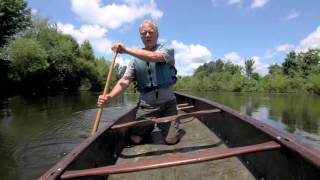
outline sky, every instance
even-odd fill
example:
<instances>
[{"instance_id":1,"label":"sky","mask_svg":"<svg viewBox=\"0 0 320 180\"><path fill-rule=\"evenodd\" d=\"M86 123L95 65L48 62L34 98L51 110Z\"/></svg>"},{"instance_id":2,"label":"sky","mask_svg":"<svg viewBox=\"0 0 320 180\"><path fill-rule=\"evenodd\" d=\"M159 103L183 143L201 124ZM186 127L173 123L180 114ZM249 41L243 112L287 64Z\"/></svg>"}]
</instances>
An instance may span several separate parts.
<instances>
[{"instance_id":1,"label":"sky","mask_svg":"<svg viewBox=\"0 0 320 180\"><path fill-rule=\"evenodd\" d=\"M245 60L251 58L255 60L254 71L264 75L268 73L268 67L273 64L281 64L289 51L304 52L311 48L320 48L320 0L314 0L303 1L299 0L182 0L120 0L116 1L98 0L26 0L33 13L49 19L51 23L56 23L61 32L72 35L80 45L85 40L89 40L96 56L111 60L113 56L110 46L116 42L121 42L130 47L143 48L138 29L143 19L154 19L159 25L159 42L171 44L175 50L175 58L178 74L183 76L192 75L195 69L204 63L221 59L226 62L230 62L243 66ZM125 66L133 57L123 54L118 56L116 62Z\"/></svg>"}]
</instances>

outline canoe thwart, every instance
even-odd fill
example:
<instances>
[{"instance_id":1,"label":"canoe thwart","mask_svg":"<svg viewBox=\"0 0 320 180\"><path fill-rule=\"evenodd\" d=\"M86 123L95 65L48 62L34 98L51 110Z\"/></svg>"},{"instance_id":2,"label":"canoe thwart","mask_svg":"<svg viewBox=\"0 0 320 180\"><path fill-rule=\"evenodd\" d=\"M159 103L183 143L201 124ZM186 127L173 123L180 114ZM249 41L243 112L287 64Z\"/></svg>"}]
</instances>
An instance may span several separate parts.
<instances>
[{"instance_id":1,"label":"canoe thwart","mask_svg":"<svg viewBox=\"0 0 320 180\"><path fill-rule=\"evenodd\" d=\"M187 106L191 105L188 103L180 103L182 104L177 104L177 107Z\"/></svg>"},{"instance_id":2,"label":"canoe thwart","mask_svg":"<svg viewBox=\"0 0 320 180\"><path fill-rule=\"evenodd\" d=\"M113 165L96 168L87 169L81 170L72 170L64 172L61 176L61 179L67 179L79 177L92 176L104 175L111 174L116 174L132 172L154 169L167 167L197 163L215 160L236 156L252 153L280 149L281 145L274 141L271 141L259 144L240 147L231 148L227 149L226 148L212 149L201 151L194 152L187 154L180 154L161 157L143 160L131 163Z\"/></svg>"},{"instance_id":3,"label":"canoe thwart","mask_svg":"<svg viewBox=\"0 0 320 180\"><path fill-rule=\"evenodd\" d=\"M183 104L178 104L177 106L177 110L181 110L190 109L194 108L194 105L187 103L181 103Z\"/></svg>"},{"instance_id":4,"label":"canoe thwart","mask_svg":"<svg viewBox=\"0 0 320 180\"><path fill-rule=\"evenodd\" d=\"M194 107L193 105L190 105L188 106L177 107L177 110L183 110L195 108Z\"/></svg>"},{"instance_id":5,"label":"canoe thwart","mask_svg":"<svg viewBox=\"0 0 320 180\"><path fill-rule=\"evenodd\" d=\"M214 109L210 110L205 110L197 111L189 113L175 115L158 118L150 119L147 120L133 121L126 123L119 124L115 125L112 126L111 129L115 129L132 126L134 125L138 125L152 123L162 123L174 121L186 118L192 117L196 117L212 113L216 113L222 111L219 109Z\"/></svg>"}]
</instances>

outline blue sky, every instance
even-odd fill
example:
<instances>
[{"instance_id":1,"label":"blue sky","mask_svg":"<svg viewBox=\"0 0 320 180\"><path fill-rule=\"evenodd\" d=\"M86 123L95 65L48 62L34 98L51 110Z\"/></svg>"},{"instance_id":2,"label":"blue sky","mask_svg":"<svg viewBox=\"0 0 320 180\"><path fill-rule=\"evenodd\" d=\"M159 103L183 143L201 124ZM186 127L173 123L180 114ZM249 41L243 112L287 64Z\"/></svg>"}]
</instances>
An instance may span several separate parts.
<instances>
[{"instance_id":1,"label":"blue sky","mask_svg":"<svg viewBox=\"0 0 320 180\"><path fill-rule=\"evenodd\" d=\"M175 49L176 66L180 75L191 75L195 68L206 62L213 61L219 58L236 64L243 65L245 59L251 58L255 59L255 71L263 74L267 73L269 65L276 63L281 64L289 51L303 52L311 48L320 48L320 0L303 1L299 0L205 0L198 1L186 0L120 0L116 1L96 0L27 0L30 7L34 13L49 18L52 23L57 23L59 28L63 33L70 34L81 44L85 39L90 41L94 49L96 56L103 56L107 59L112 59L112 54L110 47L113 42L122 42L131 47L143 47L138 31L138 26L145 19L154 19L158 22L160 34L160 41L170 43ZM130 60L130 56L122 55L117 58L117 62L124 65Z\"/></svg>"}]
</instances>

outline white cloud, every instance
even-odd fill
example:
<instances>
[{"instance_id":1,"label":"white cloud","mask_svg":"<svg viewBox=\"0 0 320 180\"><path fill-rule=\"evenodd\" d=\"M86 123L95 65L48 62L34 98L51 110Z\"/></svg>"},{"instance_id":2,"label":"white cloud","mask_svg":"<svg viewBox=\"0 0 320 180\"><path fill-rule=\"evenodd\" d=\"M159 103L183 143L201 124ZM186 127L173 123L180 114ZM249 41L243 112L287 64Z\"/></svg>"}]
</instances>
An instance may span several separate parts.
<instances>
[{"instance_id":1,"label":"white cloud","mask_svg":"<svg viewBox=\"0 0 320 180\"><path fill-rule=\"evenodd\" d=\"M241 57L238 53L234 52L231 52L227 54L224 56L224 60L225 58L226 60L232 62L230 63L241 65L243 66L244 62L244 58Z\"/></svg>"},{"instance_id":2,"label":"white cloud","mask_svg":"<svg viewBox=\"0 0 320 180\"><path fill-rule=\"evenodd\" d=\"M179 42L175 40L174 39L171 43L171 44L175 50L175 57L176 65L178 72L179 75L192 75L195 69L204 63L208 62L212 60L212 56L210 50L206 47L198 44L194 45L195 44L187 45L182 42Z\"/></svg>"},{"instance_id":3,"label":"white cloud","mask_svg":"<svg viewBox=\"0 0 320 180\"><path fill-rule=\"evenodd\" d=\"M131 60L131 59L126 58L121 55L119 55L116 59L116 63L120 65L121 66L127 66L128 64Z\"/></svg>"},{"instance_id":4,"label":"white cloud","mask_svg":"<svg viewBox=\"0 0 320 180\"><path fill-rule=\"evenodd\" d=\"M288 14L284 19L288 21L291 20L298 18L300 15L298 12L292 12Z\"/></svg>"},{"instance_id":5,"label":"white cloud","mask_svg":"<svg viewBox=\"0 0 320 180\"><path fill-rule=\"evenodd\" d=\"M270 1L268 0L254 0L251 5L251 8L256 9L254 8L259 8L264 6Z\"/></svg>"},{"instance_id":6,"label":"white cloud","mask_svg":"<svg viewBox=\"0 0 320 180\"><path fill-rule=\"evenodd\" d=\"M272 58L278 54L281 53L287 53L293 50L294 50L295 46L293 44L285 43L287 44L282 44L271 50L269 50L267 51L265 56L264 57L264 58L268 58L268 59Z\"/></svg>"},{"instance_id":7,"label":"white cloud","mask_svg":"<svg viewBox=\"0 0 320 180\"><path fill-rule=\"evenodd\" d=\"M212 5L215 6L216 6L220 3L225 3L230 6L235 5L240 5L241 4L243 0L211 0Z\"/></svg>"},{"instance_id":8,"label":"white cloud","mask_svg":"<svg viewBox=\"0 0 320 180\"><path fill-rule=\"evenodd\" d=\"M122 4L118 4L112 3L104 6L101 0L71 0L72 9L80 18L82 20L90 24L97 24L104 27L109 28L117 28L121 26L126 23L129 23L135 20L144 16L150 15L153 19L157 19L163 17L163 12L158 9L156 4L154 0L145 1L141 0L127 0Z\"/></svg>"},{"instance_id":9,"label":"white cloud","mask_svg":"<svg viewBox=\"0 0 320 180\"><path fill-rule=\"evenodd\" d=\"M304 52L308 50L309 49L320 48L320 26L318 26L316 30L312 32L304 39L300 41L300 43L299 47L297 47L296 51L299 52Z\"/></svg>"},{"instance_id":10,"label":"white cloud","mask_svg":"<svg viewBox=\"0 0 320 180\"><path fill-rule=\"evenodd\" d=\"M77 29L71 24L67 24L57 23L58 27L64 34L68 34L73 36L77 41L80 45L84 40L89 40L94 50L98 51L97 52L110 54L112 53L110 49L111 47L111 41L106 37L107 29L103 28L98 25L83 25L79 28L81 29Z\"/></svg>"},{"instance_id":11,"label":"white cloud","mask_svg":"<svg viewBox=\"0 0 320 180\"><path fill-rule=\"evenodd\" d=\"M31 11L32 15L36 15L38 12L38 10L36 9L32 9Z\"/></svg>"},{"instance_id":12,"label":"white cloud","mask_svg":"<svg viewBox=\"0 0 320 180\"><path fill-rule=\"evenodd\" d=\"M257 72L262 75L264 75L268 74L269 69L267 68L271 65L263 63L260 59L259 57L255 56L254 56L251 58L255 61L254 65L254 69L256 73Z\"/></svg>"},{"instance_id":13,"label":"white cloud","mask_svg":"<svg viewBox=\"0 0 320 180\"><path fill-rule=\"evenodd\" d=\"M229 5L234 5L239 4L243 1L241 0L224 0L227 1L228 6Z\"/></svg>"},{"instance_id":14,"label":"white cloud","mask_svg":"<svg viewBox=\"0 0 320 180\"><path fill-rule=\"evenodd\" d=\"M285 52L286 53L294 49L294 45L292 44L283 44L276 47L276 49L277 52Z\"/></svg>"},{"instance_id":15,"label":"white cloud","mask_svg":"<svg viewBox=\"0 0 320 180\"><path fill-rule=\"evenodd\" d=\"M294 50L294 51L298 53L307 51L310 49L320 48L320 26L318 26L315 31L311 32L307 37L300 41L300 44L296 46L293 44L288 43L280 45L271 50L268 50L266 54L263 58L264 59L269 59L280 53L287 53ZM258 72L266 73L268 72L267 69L269 65L265 64L258 58L255 63L257 66L256 68ZM240 55L239 57L236 56L234 55L230 57L237 57L236 59L239 59Z\"/></svg>"}]
</instances>

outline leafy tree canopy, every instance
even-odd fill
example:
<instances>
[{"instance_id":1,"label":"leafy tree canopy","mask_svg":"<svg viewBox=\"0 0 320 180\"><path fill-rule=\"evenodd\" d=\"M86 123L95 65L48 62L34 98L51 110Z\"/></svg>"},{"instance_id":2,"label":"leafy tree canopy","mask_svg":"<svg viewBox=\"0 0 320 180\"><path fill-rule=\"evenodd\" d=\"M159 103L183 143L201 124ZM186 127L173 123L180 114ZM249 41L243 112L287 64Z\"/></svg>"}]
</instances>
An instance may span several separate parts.
<instances>
[{"instance_id":1,"label":"leafy tree canopy","mask_svg":"<svg viewBox=\"0 0 320 180\"><path fill-rule=\"evenodd\" d=\"M29 76L33 76L40 72L41 72L47 69L49 65L47 62L47 56L48 56L46 52L39 44L39 43L34 40L30 39L20 38L10 42L7 50L8 52L9 59L12 61L12 65L15 71L17 79L22 80L28 77Z\"/></svg>"},{"instance_id":2,"label":"leafy tree canopy","mask_svg":"<svg viewBox=\"0 0 320 180\"><path fill-rule=\"evenodd\" d=\"M31 21L31 12L30 8L27 7L27 1L23 0L1 0L0 3L0 30L1 28L0 35L0 47L3 47L6 43L11 38L18 33L23 31L24 30L30 25Z\"/></svg>"}]
</instances>

